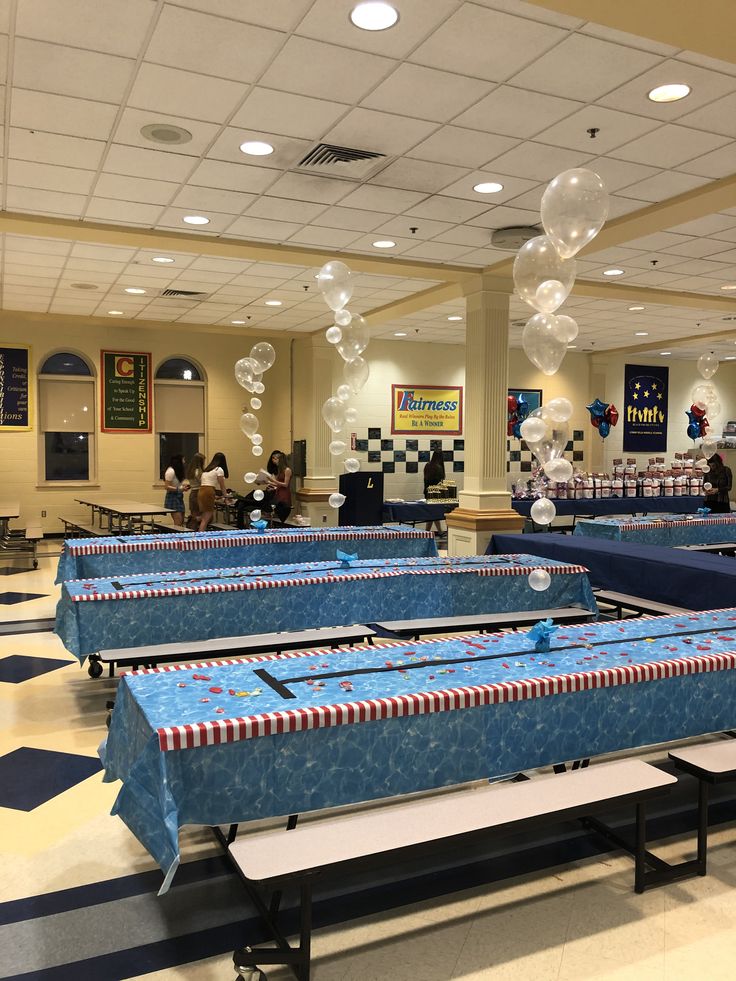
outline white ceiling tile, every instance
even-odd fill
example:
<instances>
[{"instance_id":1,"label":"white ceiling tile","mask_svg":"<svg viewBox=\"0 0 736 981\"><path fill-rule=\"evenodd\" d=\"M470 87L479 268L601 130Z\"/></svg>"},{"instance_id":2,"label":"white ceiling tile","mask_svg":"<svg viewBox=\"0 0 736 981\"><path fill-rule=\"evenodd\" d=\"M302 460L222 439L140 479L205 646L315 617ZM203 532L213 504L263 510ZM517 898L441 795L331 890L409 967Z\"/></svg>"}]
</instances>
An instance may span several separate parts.
<instances>
[{"instance_id":1,"label":"white ceiling tile","mask_svg":"<svg viewBox=\"0 0 736 981\"><path fill-rule=\"evenodd\" d=\"M707 179L687 174L663 171L662 173L626 187L626 196L634 199L649 202L658 202L685 192L709 182Z\"/></svg>"},{"instance_id":2,"label":"white ceiling tile","mask_svg":"<svg viewBox=\"0 0 736 981\"><path fill-rule=\"evenodd\" d=\"M466 171L462 168L441 164L402 158L392 163L372 179L372 183L387 186L403 188L410 190L420 190L430 193L441 190L452 182L459 179Z\"/></svg>"},{"instance_id":3,"label":"white ceiling tile","mask_svg":"<svg viewBox=\"0 0 736 981\"><path fill-rule=\"evenodd\" d=\"M194 185L253 193L259 193L269 188L278 175L278 171L262 167L236 164L213 160L204 160L197 167L189 179L189 183Z\"/></svg>"},{"instance_id":4,"label":"white ceiling tile","mask_svg":"<svg viewBox=\"0 0 736 981\"><path fill-rule=\"evenodd\" d=\"M587 106L538 134L536 139L541 143L546 143L575 149L593 154L606 154L615 148L655 129L659 124L652 120L626 113L619 112L599 106ZM593 139L590 133L591 129L599 130Z\"/></svg>"},{"instance_id":5,"label":"white ceiling tile","mask_svg":"<svg viewBox=\"0 0 736 981\"><path fill-rule=\"evenodd\" d=\"M691 221L678 226L674 226L670 231L685 235L724 237L718 233L736 228L736 218L725 215L715 214Z\"/></svg>"},{"instance_id":6,"label":"white ceiling tile","mask_svg":"<svg viewBox=\"0 0 736 981\"><path fill-rule=\"evenodd\" d=\"M435 237L435 241L465 246L469 248L480 248L487 247L490 243L490 234L488 230L484 228L459 225L454 228L440 234Z\"/></svg>"},{"instance_id":7,"label":"white ceiling tile","mask_svg":"<svg viewBox=\"0 0 736 981\"><path fill-rule=\"evenodd\" d=\"M484 266L513 259L514 253L490 248L483 248L464 253L461 260L463 264L468 264L476 266ZM530 307L527 316L533 314Z\"/></svg>"},{"instance_id":8,"label":"white ceiling tile","mask_svg":"<svg viewBox=\"0 0 736 981\"><path fill-rule=\"evenodd\" d=\"M616 159L609 157L600 157L587 162L586 167L599 175L605 183L607 190L611 192L619 190L637 182L656 175L659 169Z\"/></svg>"},{"instance_id":9,"label":"white ceiling tile","mask_svg":"<svg viewBox=\"0 0 736 981\"><path fill-rule=\"evenodd\" d=\"M156 9L154 0L126 0L125 5L113 0L64 0L63 4L55 0L24 0L18 5L16 23L16 36L29 38L135 58L138 54Z\"/></svg>"},{"instance_id":10,"label":"white ceiling tile","mask_svg":"<svg viewBox=\"0 0 736 981\"><path fill-rule=\"evenodd\" d=\"M53 192L36 188L18 187L7 187L7 206L9 210L15 211L79 217L84 206L86 196L78 194Z\"/></svg>"},{"instance_id":11,"label":"white ceiling tile","mask_svg":"<svg viewBox=\"0 0 736 981\"><path fill-rule=\"evenodd\" d=\"M414 206L427 195L419 192L364 184L348 194L341 202L343 206L397 213Z\"/></svg>"},{"instance_id":12,"label":"white ceiling tile","mask_svg":"<svg viewBox=\"0 0 736 981\"><path fill-rule=\"evenodd\" d=\"M445 197L441 195L434 195L407 209L406 214L412 217L457 223L468 221L484 212L488 211L488 203L480 201L466 201L451 197Z\"/></svg>"},{"instance_id":13,"label":"white ceiling tile","mask_svg":"<svg viewBox=\"0 0 736 981\"><path fill-rule=\"evenodd\" d=\"M37 238L29 236L25 236L7 235L5 241L7 250L16 250L22 252L31 252L44 253L52 255L64 255L68 253L72 246L72 242L63 240Z\"/></svg>"},{"instance_id":14,"label":"white ceiling tile","mask_svg":"<svg viewBox=\"0 0 736 981\"><path fill-rule=\"evenodd\" d=\"M390 259L391 256L400 254L417 245L416 241L409 236L405 237L395 236L392 237L396 244L394 248L387 250L376 249L372 244L376 237L374 233L357 239L351 245L351 251L368 253L374 256L379 256ZM367 295L372 295L372 291L366 291Z\"/></svg>"},{"instance_id":15,"label":"white ceiling tile","mask_svg":"<svg viewBox=\"0 0 736 981\"><path fill-rule=\"evenodd\" d=\"M303 201L328 204L334 204L346 195L354 185L346 181L318 177L305 174L285 173L269 187L269 192L272 196L286 198L293 198L298 201Z\"/></svg>"},{"instance_id":16,"label":"white ceiling tile","mask_svg":"<svg viewBox=\"0 0 736 981\"><path fill-rule=\"evenodd\" d=\"M11 120L13 125L31 130L37 130L105 141L110 135L117 110L114 105L82 99L78 99L14 87L11 106Z\"/></svg>"},{"instance_id":17,"label":"white ceiling tile","mask_svg":"<svg viewBox=\"0 0 736 981\"><path fill-rule=\"evenodd\" d=\"M124 248L104 246L82 242L76 242L73 246L70 255L74 257L82 258L86 258L129 263L135 256L137 251L133 248Z\"/></svg>"},{"instance_id":18,"label":"white ceiling tile","mask_svg":"<svg viewBox=\"0 0 736 981\"><path fill-rule=\"evenodd\" d=\"M206 226L194 226L183 222L183 218L191 213L191 209L170 207L161 214L156 225L162 227L173 228L188 234L198 234L211 235L223 233L232 222L233 218L231 214L207 211L207 216L210 220Z\"/></svg>"},{"instance_id":19,"label":"white ceiling tile","mask_svg":"<svg viewBox=\"0 0 736 981\"><path fill-rule=\"evenodd\" d=\"M582 108L582 103L558 98L550 95L527 91L507 85L496 89L477 104L453 121L457 125L520 138L529 138L547 128L553 123Z\"/></svg>"},{"instance_id":20,"label":"white ceiling tile","mask_svg":"<svg viewBox=\"0 0 736 981\"><path fill-rule=\"evenodd\" d=\"M104 170L109 173L153 179L179 181L184 180L192 169L193 163L192 158L176 153L160 150L146 149L113 144L110 148L104 163Z\"/></svg>"},{"instance_id":21,"label":"white ceiling tile","mask_svg":"<svg viewBox=\"0 0 736 981\"><path fill-rule=\"evenodd\" d=\"M610 93L601 100L602 104L623 111L671 122L712 101L733 92L736 87L736 79L670 59L663 62L627 84ZM655 87L674 81L691 85L691 93L685 98L674 103L655 103L646 96Z\"/></svg>"},{"instance_id":22,"label":"white ceiling tile","mask_svg":"<svg viewBox=\"0 0 736 981\"><path fill-rule=\"evenodd\" d=\"M261 0L217 0L216 11L219 16L242 21L247 23L279 30L288 30L294 28L312 3L312 0L270 0L266 3ZM213 12L213 0L170 0L180 6L209 13Z\"/></svg>"},{"instance_id":23,"label":"white ceiling tile","mask_svg":"<svg viewBox=\"0 0 736 981\"><path fill-rule=\"evenodd\" d=\"M730 176L736 169L736 142L730 142L729 144L681 165L680 169L690 174L694 174L714 179Z\"/></svg>"},{"instance_id":24,"label":"white ceiling tile","mask_svg":"<svg viewBox=\"0 0 736 981\"><path fill-rule=\"evenodd\" d=\"M431 239L443 232L449 231L453 226L448 222L404 216L398 216L392 219L387 220L374 230L381 237L391 237L395 235L413 237L420 241ZM412 228L416 228L416 232L412 232Z\"/></svg>"},{"instance_id":25,"label":"white ceiling tile","mask_svg":"<svg viewBox=\"0 0 736 981\"><path fill-rule=\"evenodd\" d=\"M388 222L391 218L390 214L343 207L338 207L327 208L313 221L313 225L344 229L351 231L356 235L362 231L372 231L384 222ZM401 224L406 226L406 220Z\"/></svg>"},{"instance_id":26,"label":"white ceiling tile","mask_svg":"<svg viewBox=\"0 0 736 981\"><path fill-rule=\"evenodd\" d=\"M641 209L642 205L641 201L626 198L621 195L609 195L609 207L608 220L614 219Z\"/></svg>"},{"instance_id":27,"label":"white ceiling tile","mask_svg":"<svg viewBox=\"0 0 736 981\"><path fill-rule=\"evenodd\" d=\"M59 271L63 268L67 260L67 256L63 254L55 255L19 251L6 249L5 254L5 260L6 264L13 264L23 267L27 266ZM728 243L724 243L728 249Z\"/></svg>"},{"instance_id":28,"label":"white ceiling tile","mask_svg":"<svg viewBox=\"0 0 736 981\"><path fill-rule=\"evenodd\" d=\"M9 157L18 159L95 170L99 165L106 144L101 141L95 141L24 129L11 128L9 138Z\"/></svg>"},{"instance_id":29,"label":"white ceiling tile","mask_svg":"<svg viewBox=\"0 0 736 981\"><path fill-rule=\"evenodd\" d=\"M503 81L551 48L566 36L565 30L491 9L484 10L467 3L451 16L424 42L410 56L411 62L455 72L460 65L464 74L493 81Z\"/></svg>"},{"instance_id":30,"label":"white ceiling tile","mask_svg":"<svg viewBox=\"0 0 736 981\"><path fill-rule=\"evenodd\" d=\"M736 248L728 251L720 253L713 257L713 258L719 262L727 263L736 264ZM732 276L730 281L734 281Z\"/></svg>"},{"instance_id":31,"label":"white ceiling tile","mask_svg":"<svg viewBox=\"0 0 736 981\"><path fill-rule=\"evenodd\" d=\"M244 216L237 219L227 230L228 236L271 240L279 242L284 242L302 226L299 224Z\"/></svg>"},{"instance_id":32,"label":"white ceiling tile","mask_svg":"<svg viewBox=\"0 0 736 981\"><path fill-rule=\"evenodd\" d=\"M346 106L335 102L309 98L304 96L257 87L248 96L245 102L232 119L231 125L242 127L252 132L269 132L312 140L316 140L346 112Z\"/></svg>"},{"instance_id":33,"label":"white ceiling tile","mask_svg":"<svg viewBox=\"0 0 736 981\"><path fill-rule=\"evenodd\" d=\"M719 99L704 107L682 116L680 122L684 125L731 137L736 139L736 94L732 94ZM736 79L732 79L732 83L736 84Z\"/></svg>"},{"instance_id":34,"label":"white ceiling tile","mask_svg":"<svg viewBox=\"0 0 736 981\"><path fill-rule=\"evenodd\" d=\"M295 223L305 223L313 221L324 209L324 204L305 202L292 199L285 199L264 195L253 203L248 210L248 217L265 218L280 221L289 221Z\"/></svg>"},{"instance_id":35,"label":"white ceiling tile","mask_svg":"<svg viewBox=\"0 0 736 981\"><path fill-rule=\"evenodd\" d=\"M404 153L426 137L436 128L436 124L403 116L361 108L355 108L324 136L324 142L355 148L365 149L388 155L398 155Z\"/></svg>"},{"instance_id":36,"label":"white ceiling tile","mask_svg":"<svg viewBox=\"0 0 736 981\"><path fill-rule=\"evenodd\" d=\"M425 160L469 167L480 168L515 145L518 141L513 138L488 134L475 130L451 126L443 126L406 155Z\"/></svg>"},{"instance_id":37,"label":"white ceiling tile","mask_svg":"<svg viewBox=\"0 0 736 981\"><path fill-rule=\"evenodd\" d=\"M161 206L99 198L93 198L87 209L85 218L96 221L141 225L152 228L155 224L161 211Z\"/></svg>"},{"instance_id":38,"label":"white ceiling tile","mask_svg":"<svg viewBox=\"0 0 736 981\"><path fill-rule=\"evenodd\" d=\"M533 189L538 181L509 176L493 169L483 171L476 171L468 173L460 180L444 188L443 195L447 196L464 198L480 204L485 204L489 208L507 201ZM504 185L501 191L490 194L482 194L473 190L476 184L495 181Z\"/></svg>"},{"instance_id":39,"label":"white ceiling tile","mask_svg":"<svg viewBox=\"0 0 736 981\"><path fill-rule=\"evenodd\" d=\"M420 258L432 261L447 262L451 262L467 252L467 247L441 243L437 242L425 242L417 245L403 254L407 257Z\"/></svg>"},{"instance_id":40,"label":"white ceiling tile","mask_svg":"<svg viewBox=\"0 0 736 981\"><path fill-rule=\"evenodd\" d=\"M471 219L468 223L473 226L493 229L517 226L536 226L540 224L539 210L527 210L513 206L497 206L486 210L481 214Z\"/></svg>"},{"instance_id":41,"label":"white ceiling tile","mask_svg":"<svg viewBox=\"0 0 736 981\"><path fill-rule=\"evenodd\" d=\"M511 174L537 181L549 181L564 170L586 166L591 154L557 147L547 146L534 142L527 142L516 147L494 160L485 170L496 171L500 174Z\"/></svg>"},{"instance_id":42,"label":"white ceiling tile","mask_svg":"<svg viewBox=\"0 0 736 981\"><path fill-rule=\"evenodd\" d=\"M146 61L186 70L241 81L253 82L258 78L283 43L285 34L211 15L218 12L215 4L209 14L165 4L146 52Z\"/></svg>"},{"instance_id":43,"label":"white ceiling tile","mask_svg":"<svg viewBox=\"0 0 736 981\"><path fill-rule=\"evenodd\" d=\"M264 86L317 98L353 103L360 99L378 83L391 69L393 62L388 59L303 38L291 36L259 81Z\"/></svg>"},{"instance_id":44,"label":"white ceiling tile","mask_svg":"<svg viewBox=\"0 0 736 981\"><path fill-rule=\"evenodd\" d=\"M95 196L127 201L134 201L139 203L163 205L168 204L176 193L178 185L171 182L134 178L113 174L101 174L95 187Z\"/></svg>"},{"instance_id":45,"label":"white ceiling tile","mask_svg":"<svg viewBox=\"0 0 736 981\"><path fill-rule=\"evenodd\" d=\"M677 54L677 60L685 63L699 66L715 72L719 72L729 75L736 75L736 63L729 61L725 61L709 57L696 52L685 50Z\"/></svg>"},{"instance_id":46,"label":"white ceiling tile","mask_svg":"<svg viewBox=\"0 0 736 981\"><path fill-rule=\"evenodd\" d=\"M626 45L666 57L674 54L679 50L669 45L595 23L591 21L580 28L581 33L618 44Z\"/></svg>"},{"instance_id":47,"label":"white ceiling tile","mask_svg":"<svg viewBox=\"0 0 736 981\"><path fill-rule=\"evenodd\" d=\"M203 212L207 215L212 211L237 216L247 209L257 198L254 194L211 188L199 187L192 185L186 185L179 192L171 203L174 207L187 210L187 214Z\"/></svg>"},{"instance_id":48,"label":"white ceiling tile","mask_svg":"<svg viewBox=\"0 0 736 981\"><path fill-rule=\"evenodd\" d=\"M311 226L307 226L292 235L289 241L298 245L308 245L333 248L343 248L349 245L356 237L356 232L339 229Z\"/></svg>"},{"instance_id":49,"label":"white ceiling tile","mask_svg":"<svg viewBox=\"0 0 736 981\"><path fill-rule=\"evenodd\" d=\"M53 191L63 191L73 194L87 194L91 188L94 177L94 172L25 161L9 160L7 166L7 183L23 187L36 188Z\"/></svg>"},{"instance_id":50,"label":"white ceiling tile","mask_svg":"<svg viewBox=\"0 0 736 981\"><path fill-rule=\"evenodd\" d=\"M583 90L588 101L597 99L645 71L661 60L659 56L578 34L572 34L549 52L538 58L512 79L515 85L562 97L577 98Z\"/></svg>"},{"instance_id":51,"label":"white ceiling tile","mask_svg":"<svg viewBox=\"0 0 736 981\"><path fill-rule=\"evenodd\" d=\"M92 92L98 101L120 104L131 78L134 62L107 54L103 54L26 39L18 38L15 43L13 74L14 84L22 88L87 99Z\"/></svg>"},{"instance_id":52,"label":"white ceiling tile","mask_svg":"<svg viewBox=\"0 0 736 981\"><path fill-rule=\"evenodd\" d=\"M688 241L687 237L683 235L672 234L671 232L664 231L654 233L626 243L629 248L647 251L664 251L671 247Z\"/></svg>"},{"instance_id":53,"label":"white ceiling tile","mask_svg":"<svg viewBox=\"0 0 736 981\"><path fill-rule=\"evenodd\" d=\"M247 90L247 85L148 63L140 65L128 102L133 107L210 122L223 123L243 98ZM156 116L152 115L150 122L157 122Z\"/></svg>"},{"instance_id":54,"label":"white ceiling tile","mask_svg":"<svg viewBox=\"0 0 736 981\"><path fill-rule=\"evenodd\" d=\"M448 121L488 94L491 86L488 82L404 63L364 99L364 105L371 108L442 122Z\"/></svg>"},{"instance_id":55,"label":"white ceiling tile","mask_svg":"<svg viewBox=\"0 0 736 981\"><path fill-rule=\"evenodd\" d=\"M123 112L114 134L115 143L149 149L162 144L155 144L141 134L141 129L154 121L159 124L169 124L186 129L193 136L189 142L170 147L177 153L197 157L204 153L221 128L216 124L199 121L180 116L174 116L157 112L153 121L151 111L126 107Z\"/></svg>"},{"instance_id":56,"label":"white ceiling tile","mask_svg":"<svg viewBox=\"0 0 736 981\"><path fill-rule=\"evenodd\" d=\"M708 134L698 130L672 124L666 125L615 150L613 156L626 160L662 167L673 167L693 158L704 154L723 145L728 142L725 137Z\"/></svg>"}]
</instances>

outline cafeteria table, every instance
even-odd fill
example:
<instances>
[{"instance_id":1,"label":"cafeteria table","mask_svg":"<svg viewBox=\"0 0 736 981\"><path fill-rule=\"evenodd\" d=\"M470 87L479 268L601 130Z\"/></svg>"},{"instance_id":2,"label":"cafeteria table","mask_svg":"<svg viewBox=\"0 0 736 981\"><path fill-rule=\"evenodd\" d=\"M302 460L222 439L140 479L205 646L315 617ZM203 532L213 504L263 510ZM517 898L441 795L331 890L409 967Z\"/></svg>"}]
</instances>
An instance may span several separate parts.
<instances>
[{"instance_id":1,"label":"cafeteria table","mask_svg":"<svg viewBox=\"0 0 736 981\"><path fill-rule=\"evenodd\" d=\"M195 533L177 533L66 540L59 560L56 581L136 573L231 567L252 564L264 565L291 562L335 560L338 550L365 559L437 555L436 543L431 533L405 526L391 527L289 528L259 531L253 530Z\"/></svg>"},{"instance_id":2,"label":"cafeteria table","mask_svg":"<svg viewBox=\"0 0 736 981\"><path fill-rule=\"evenodd\" d=\"M383 508L383 522L399 522L403 524L415 524L421 522L427 522L442 521L447 514L458 507L457 501L445 503L421 501L397 502L384 501Z\"/></svg>"},{"instance_id":3,"label":"cafeteria table","mask_svg":"<svg viewBox=\"0 0 736 981\"><path fill-rule=\"evenodd\" d=\"M577 520L574 535L594 538L673 547L688 545L710 544L732 541L736 532L736 516L722 514L705 516L701 515L691 515L683 518L675 514L665 514L651 518L606 518L594 520Z\"/></svg>"},{"instance_id":4,"label":"cafeteria table","mask_svg":"<svg viewBox=\"0 0 736 981\"><path fill-rule=\"evenodd\" d=\"M505 534L494 535L488 547L489 554L514 553L520 549L562 561L581 563L588 569L591 583L603 589L625 593L679 607L702 610L731 606L736 599L736 562L733 558L665 547L546 533L533 535Z\"/></svg>"},{"instance_id":5,"label":"cafeteria table","mask_svg":"<svg viewBox=\"0 0 736 981\"><path fill-rule=\"evenodd\" d=\"M490 634L439 641L397 642L349 650L270 655L251 660L168 667L130 673L121 677L107 741L100 749L106 781L122 780L113 809L163 869L165 892L180 861L178 829L185 825L228 825L405 794L735 728L736 716L736 608L724 611L563 627L553 635L548 653L536 652L534 642L523 633Z\"/></svg>"},{"instance_id":6,"label":"cafeteria table","mask_svg":"<svg viewBox=\"0 0 736 981\"><path fill-rule=\"evenodd\" d=\"M637 497L582 499L550 499L555 506L558 516L594 517L613 514L643 514L665 512L683 514L695 514L699 507L703 506L704 498L696 496L661 497ZM529 518L534 499L512 499L511 506L520 514Z\"/></svg>"},{"instance_id":7,"label":"cafeteria table","mask_svg":"<svg viewBox=\"0 0 736 981\"><path fill-rule=\"evenodd\" d=\"M62 582L55 629L67 649L83 662L87 654L111 648L129 648L240 635L402 619L409 611L415 618L577 606L588 611L597 610L585 567L521 555L489 556L365 559L142 574ZM538 593L528 584L529 573L536 568L545 568L551 577L547 591Z\"/></svg>"},{"instance_id":8,"label":"cafeteria table","mask_svg":"<svg viewBox=\"0 0 736 981\"><path fill-rule=\"evenodd\" d=\"M172 514L174 510L158 505L119 498L111 498L97 495L83 498L75 498L76 503L90 507L93 526L98 515L100 528L103 528L103 519L107 521L107 528L111 533L115 530L122 531L132 531L137 527L141 529L152 523L152 518Z\"/></svg>"}]
</instances>

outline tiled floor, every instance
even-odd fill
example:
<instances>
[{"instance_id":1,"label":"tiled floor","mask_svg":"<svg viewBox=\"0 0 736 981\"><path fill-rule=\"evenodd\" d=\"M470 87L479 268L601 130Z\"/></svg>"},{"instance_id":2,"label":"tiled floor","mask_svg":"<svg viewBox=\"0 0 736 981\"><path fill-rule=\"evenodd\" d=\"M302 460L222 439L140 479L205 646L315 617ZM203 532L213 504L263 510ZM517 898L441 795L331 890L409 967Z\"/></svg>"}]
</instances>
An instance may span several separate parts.
<instances>
[{"instance_id":1,"label":"tiled floor","mask_svg":"<svg viewBox=\"0 0 736 981\"><path fill-rule=\"evenodd\" d=\"M379 979L437 981L582 981L593 978L607 981L731 981L736 956L736 821L717 827L711 838L709 875L636 896L633 891L631 859L614 853L548 868L315 931L313 981L345 981ZM0 635L0 786L3 760L54 762L53 773L66 780L66 790L26 766L28 810L0 805L0 947L5 936L4 903L97 883L104 889L137 873L154 870L151 859L120 820L109 815L118 787L101 782L95 749L105 736L105 702L114 695L115 681L90 679L51 633ZM119 977L145 978L149 981L223 981L234 978L231 948L224 953L174 966L152 971L132 955L128 971L95 974L80 968L79 975L111 981ZM56 560L43 560L39 570L0 580L18 592L44 593L46 597L0 607L0 622L51 616L58 592L52 583ZM184 858L188 863L219 853L207 831L190 828L182 833ZM28 921L28 964L22 970L31 971L44 930L59 930L45 919ZM144 897L169 928L176 918L154 894L159 878L155 870ZM658 845L657 851L670 859L690 854L691 836ZM96 938L82 936L70 942L80 958ZM134 947L135 936L120 936L121 925L110 924L118 944ZM212 911L187 908L189 916L205 925ZM268 981L286 981L286 971L269 969ZM223 898L238 885L232 878L222 880ZM187 904L188 887L180 887L178 902ZM87 769L73 774L69 762ZM7 977L5 964L0 964L0 977Z\"/></svg>"}]
</instances>

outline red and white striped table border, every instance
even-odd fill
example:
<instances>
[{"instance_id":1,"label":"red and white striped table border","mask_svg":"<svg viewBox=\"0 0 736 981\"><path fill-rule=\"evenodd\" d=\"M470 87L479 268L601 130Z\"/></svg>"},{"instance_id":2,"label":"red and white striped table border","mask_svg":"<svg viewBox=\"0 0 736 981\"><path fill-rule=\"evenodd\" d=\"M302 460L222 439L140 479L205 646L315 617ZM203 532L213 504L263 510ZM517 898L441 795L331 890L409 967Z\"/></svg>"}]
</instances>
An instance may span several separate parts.
<instances>
[{"instance_id":1,"label":"red and white striped table border","mask_svg":"<svg viewBox=\"0 0 736 981\"><path fill-rule=\"evenodd\" d=\"M720 516L706 517L694 516L688 519L659 519L643 522L628 522L618 526L623 531L644 531L653 528L666 528L690 526L695 527L702 525L736 524L736 518L725 515Z\"/></svg>"}]
</instances>

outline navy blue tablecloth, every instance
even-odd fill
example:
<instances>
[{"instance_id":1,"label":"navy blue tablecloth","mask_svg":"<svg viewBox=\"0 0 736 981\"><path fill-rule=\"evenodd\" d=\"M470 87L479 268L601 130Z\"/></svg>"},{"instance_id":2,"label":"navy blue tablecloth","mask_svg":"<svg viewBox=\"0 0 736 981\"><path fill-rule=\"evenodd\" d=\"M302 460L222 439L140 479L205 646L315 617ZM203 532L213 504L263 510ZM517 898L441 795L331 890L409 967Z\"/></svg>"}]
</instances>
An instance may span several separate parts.
<instances>
[{"instance_id":1,"label":"navy blue tablecloth","mask_svg":"<svg viewBox=\"0 0 736 981\"><path fill-rule=\"evenodd\" d=\"M684 496L680 497L651 497L615 498L584 500L553 500L558 516L598 516L614 514L679 513L695 513L699 507L703 506L704 498L696 496ZM528 517L534 500L512 500L512 506L519 514Z\"/></svg>"},{"instance_id":2,"label":"navy blue tablecloth","mask_svg":"<svg viewBox=\"0 0 736 981\"><path fill-rule=\"evenodd\" d=\"M697 553L660 546L641 545L545 533L532 535L494 535L488 547L488 553L513 553L522 551L549 558L581 564L588 568L591 582L595 586L696 610L716 609L733 606L736 601L736 559L729 557Z\"/></svg>"},{"instance_id":3,"label":"navy blue tablecloth","mask_svg":"<svg viewBox=\"0 0 736 981\"><path fill-rule=\"evenodd\" d=\"M384 502L383 509L383 521L399 522L409 524L424 521L441 521L447 513L453 510L458 506L455 502L446 504L438 503L427 503L418 501L416 502L402 502L398 503Z\"/></svg>"}]
</instances>

